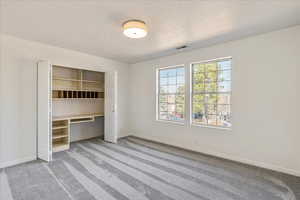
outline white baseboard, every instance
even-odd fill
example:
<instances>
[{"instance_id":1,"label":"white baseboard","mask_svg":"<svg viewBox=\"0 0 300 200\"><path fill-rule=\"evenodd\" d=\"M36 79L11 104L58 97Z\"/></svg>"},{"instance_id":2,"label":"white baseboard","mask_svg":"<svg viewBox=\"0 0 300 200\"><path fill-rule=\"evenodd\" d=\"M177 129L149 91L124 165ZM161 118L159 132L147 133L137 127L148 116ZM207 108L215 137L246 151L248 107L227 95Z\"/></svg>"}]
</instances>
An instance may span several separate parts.
<instances>
[{"instance_id":1,"label":"white baseboard","mask_svg":"<svg viewBox=\"0 0 300 200\"><path fill-rule=\"evenodd\" d=\"M141 137L140 135L133 134L131 133L130 135L135 137L164 144L172 146L179 148L185 149L190 151L202 153L204 154L213 156L229 160L246 164L262 168L279 172L295 176L300 177L300 172L295 170L271 164L263 162L246 159L231 155L224 153L206 150L199 151L192 149L190 149L175 145L166 143L150 138L145 137Z\"/></svg>"},{"instance_id":2,"label":"white baseboard","mask_svg":"<svg viewBox=\"0 0 300 200\"><path fill-rule=\"evenodd\" d=\"M3 168L12 166L27 162L32 161L37 159L36 156L30 156L26 157L10 161L7 161L0 163L0 169Z\"/></svg>"},{"instance_id":3,"label":"white baseboard","mask_svg":"<svg viewBox=\"0 0 300 200\"><path fill-rule=\"evenodd\" d=\"M283 167L267 163L258 161L241 158L223 153L210 151L203 151L199 153L201 153L205 154L222 158L229 160L246 164L258 167L275 171L291 175L295 176L300 177L300 172L296 171L297 170L290 169Z\"/></svg>"},{"instance_id":4,"label":"white baseboard","mask_svg":"<svg viewBox=\"0 0 300 200\"><path fill-rule=\"evenodd\" d=\"M124 135L118 135L118 139L124 138L129 136L134 134L126 134Z\"/></svg>"}]
</instances>

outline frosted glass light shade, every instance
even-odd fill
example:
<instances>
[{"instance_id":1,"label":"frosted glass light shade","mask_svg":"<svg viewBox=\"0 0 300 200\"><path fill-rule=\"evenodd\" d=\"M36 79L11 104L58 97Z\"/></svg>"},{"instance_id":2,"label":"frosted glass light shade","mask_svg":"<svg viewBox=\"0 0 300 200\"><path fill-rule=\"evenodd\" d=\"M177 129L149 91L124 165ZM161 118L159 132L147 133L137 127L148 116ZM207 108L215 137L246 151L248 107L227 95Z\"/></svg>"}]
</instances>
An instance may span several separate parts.
<instances>
[{"instance_id":1,"label":"frosted glass light shade","mask_svg":"<svg viewBox=\"0 0 300 200\"><path fill-rule=\"evenodd\" d=\"M130 38L142 38L146 36L147 34L147 28L145 22L138 20L129 20L123 24L123 31L124 35Z\"/></svg>"}]
</instances>

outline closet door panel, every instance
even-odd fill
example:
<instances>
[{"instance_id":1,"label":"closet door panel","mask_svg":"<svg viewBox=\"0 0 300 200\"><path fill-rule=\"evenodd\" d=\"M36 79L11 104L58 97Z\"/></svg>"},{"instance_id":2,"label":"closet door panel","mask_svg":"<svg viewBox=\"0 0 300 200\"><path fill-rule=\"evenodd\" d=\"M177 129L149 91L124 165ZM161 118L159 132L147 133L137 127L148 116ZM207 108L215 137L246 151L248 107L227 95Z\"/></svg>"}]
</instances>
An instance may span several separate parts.
<instances>
[{"instance_id":1,"label":"closet door panel","mask_svg":"<svg viewBox=\"0 0 300 200\"><path fill-rule=\"evenodd\" d=\"M118 134L117 133L118 129L117 124L117 73L116 71L112 71L110 72L106 72L105 75L105 99L104 97L105 103L104 102L105 108L105 127L104 140L108 142L116 143Z\"/></svg>"},{"instance_id":2,"label":"closet door panel","mask_svg":"<svg viewBox=\"0 0 300 200\"><path fill-rule=\"evenodd\" d=\"M52 69L49 61L38 61L37 89L38 87L37 96L38 105L37 112L37 125L38 123L37 132L37 139L38 143L37 148L37 158L47 161L51 161L52 157L52 119L51 90L52 74L51 76Z\"/></svg>"}]
</instances>

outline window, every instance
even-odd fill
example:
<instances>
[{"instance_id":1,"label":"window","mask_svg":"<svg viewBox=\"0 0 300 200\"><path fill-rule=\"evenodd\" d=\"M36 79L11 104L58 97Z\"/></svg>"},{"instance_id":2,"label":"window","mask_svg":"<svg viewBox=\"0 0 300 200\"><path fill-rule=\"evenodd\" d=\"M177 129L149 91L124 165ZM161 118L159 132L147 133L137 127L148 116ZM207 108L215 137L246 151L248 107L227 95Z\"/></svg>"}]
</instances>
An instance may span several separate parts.
<instances>
[{"instance_id":1,"label":"window","mask_svg":"<svg viewBox=\"0 0 300 200\"><path fill-rule=\"evenodd\" d=\"M157 74L157 113L157 119L162 120L180 122L184 122L185 98L185 73L184 66L177 66L175 67L171 67L158 69Z\"/></svg>"},{"instance_id":2,"label":"window","mask_svg":"<svg viewBox=\"0 0 300 200\"><path fill-rule=\"evenodd\" d=\"M231 58L226 58L207 62L193 63L191 66L192 88L191 98L192 104L191 106L192 112L191 111L192 124L196 124L209 126L226 127L231 127L231 62Z\"/></svg>"}]
</instances>

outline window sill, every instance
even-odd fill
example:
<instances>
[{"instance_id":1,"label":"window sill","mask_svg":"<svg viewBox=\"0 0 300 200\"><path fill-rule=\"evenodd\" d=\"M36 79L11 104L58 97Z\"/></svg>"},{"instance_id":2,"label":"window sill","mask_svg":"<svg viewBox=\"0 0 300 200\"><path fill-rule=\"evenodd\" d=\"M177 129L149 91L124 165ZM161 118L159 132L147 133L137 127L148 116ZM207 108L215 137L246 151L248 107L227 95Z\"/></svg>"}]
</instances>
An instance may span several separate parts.
<instances>
[{"instance_id":1,"label":"window sill","mask_svg":"<svg viewBox=\"0 0 300 200\"><path fill-rule=\"evenodd\" d=\"M177 125L182 126L186 125L185 124L184 122L178 122L166 120L156 120L156 122L164 123Z\"/></svg>"},{"instance_id":2,"label":"window sill","mask_svg":"<svg viewBox=\"0 0 300 200\"><path fill-rule=\"evenodd\" d=\"M205 128L218 129L219 130L232 131L232 127L222 127L214 126L204 125L192 123L191 126L200 127Z\"/></svg>"}]
</instances>

